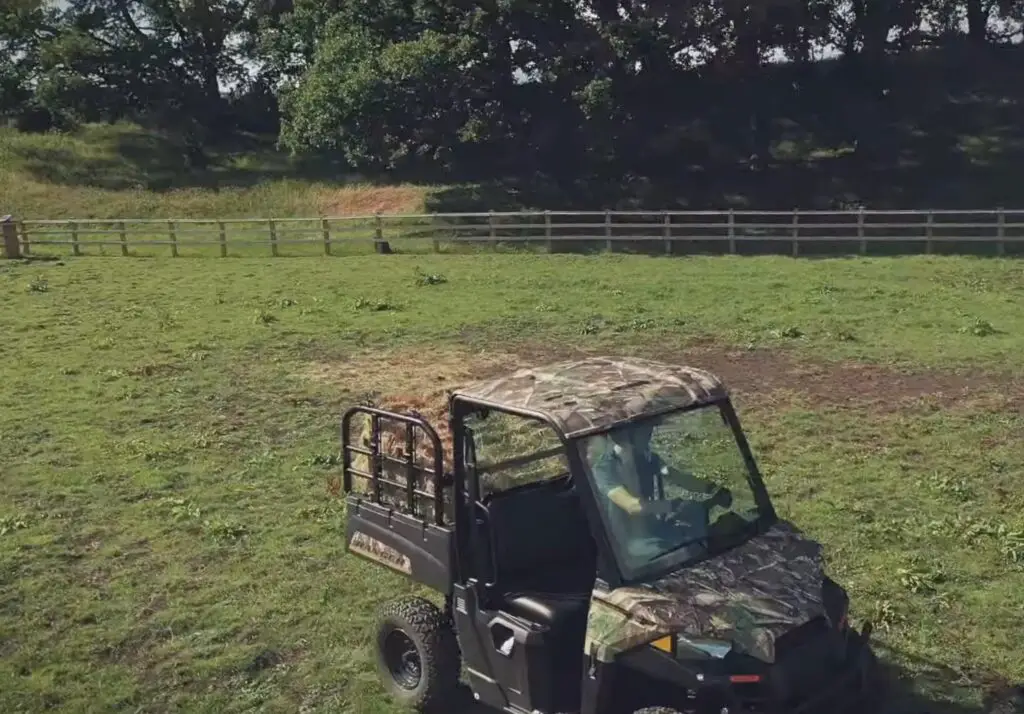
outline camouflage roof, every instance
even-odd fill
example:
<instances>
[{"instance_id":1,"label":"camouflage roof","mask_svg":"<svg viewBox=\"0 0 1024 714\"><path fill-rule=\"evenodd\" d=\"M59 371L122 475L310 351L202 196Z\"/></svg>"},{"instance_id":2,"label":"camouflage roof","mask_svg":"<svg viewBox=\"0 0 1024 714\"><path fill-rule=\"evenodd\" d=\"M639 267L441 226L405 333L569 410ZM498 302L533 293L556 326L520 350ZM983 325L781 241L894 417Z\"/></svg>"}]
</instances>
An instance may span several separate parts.
<instances>
[{"instance_id":1,"label":"camouflage roof","mask_svg":"<svg viewBox=\"0 0 1024 714\"><path fill-rule=\"evenodd\" d=\"M567 435L606 427L631 418L712 401L726 395L726 389L719 377L700 369L637 358L611 357L594 357L581 360L523 369L503 378L471 384L454 391L457 395L514 408L528 409L546 414L557 423Z\"/></svg>"}]
</instances>

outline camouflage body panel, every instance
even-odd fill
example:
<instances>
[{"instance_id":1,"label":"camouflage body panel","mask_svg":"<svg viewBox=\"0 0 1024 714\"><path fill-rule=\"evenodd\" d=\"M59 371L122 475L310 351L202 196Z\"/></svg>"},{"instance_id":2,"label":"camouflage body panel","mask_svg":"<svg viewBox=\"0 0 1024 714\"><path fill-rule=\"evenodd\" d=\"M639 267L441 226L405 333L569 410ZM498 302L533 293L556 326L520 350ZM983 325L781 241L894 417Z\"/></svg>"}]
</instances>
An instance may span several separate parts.
<instances>
[{"instance_id":1,"label":"camouflage body panel","mask_svg":"<svg viewBox=\"0 0 1024 714\"><path fill-rule=\"evenodd\" d=\"M407 575L411 574L412 570L410 558L392 547L357 530L349 543L349 550L368 558Z\"/></svg>"},{"instance_id":2,"label":"camouflage body panel","mask_svg":"<svg viewBox=\"0 0 1024 714\"><path fill-rule=\"evenodd\" d=\"M726 388L718 377L704 370L636 358L597 357L521 370L504 378L472 384L455 391L456 395L513 408L527 409L546 414L569 436L604 427L639 416L710 402L727 395Z\"/></svg>"},{"instance_id":3,"label":"camouflage body panel","mask_svg":"<svg viewBox=\"0 0 1024 714\"><path fill-rule=\"evenodd\" d=\"M601 661L610 661L623 652L668 634L716 639L732 642L735 649L770 664L775 660L775 639L795 627L824 614L822 591L824 571L820 544L804 536L791 524L780 520L771 529L736 548L696 565L687 567L649 584L619 588L611 591L595 591L587 626L586 651Z\"/></svg>"}]
</instances>

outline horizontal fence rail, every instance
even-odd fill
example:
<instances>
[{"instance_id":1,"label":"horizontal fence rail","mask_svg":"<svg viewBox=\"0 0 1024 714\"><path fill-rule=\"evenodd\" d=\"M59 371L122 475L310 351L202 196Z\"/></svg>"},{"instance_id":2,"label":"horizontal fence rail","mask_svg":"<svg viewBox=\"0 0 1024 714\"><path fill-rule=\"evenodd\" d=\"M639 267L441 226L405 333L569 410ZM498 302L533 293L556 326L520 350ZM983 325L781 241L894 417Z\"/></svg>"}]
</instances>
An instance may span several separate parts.
<instances>
[{"instance_id":1,"label":"horizontal fence rail","mask_svg":"<svg viewBox=\"0 0 1024 714\"><path fill-rule=\"evenodd\" d=\"M333 250L362 242L377 244L417 240L437 253L458 245L534 245L555 252L589 242L611 252L626 244L672 255L677 243L717 244L719 252L737 253L740 243L776 243L796 257L813 243L847 244L849 250L866 254L870 243L923 245L924 253L943 243L993 243L997 254L1006 255L1006 245L1024 244L1024 210L861 210L845 211L571 211L493 212L337 217L249 219L142 219L18 220L12 216L2 219L5 252L10 257L56 246L59 252L131 255L140 248L154 247L172 257L192 249L225 257L241 248L276 257L298 245L306 255L313 252L331 255Z\"/></svg>"}]
</instances>

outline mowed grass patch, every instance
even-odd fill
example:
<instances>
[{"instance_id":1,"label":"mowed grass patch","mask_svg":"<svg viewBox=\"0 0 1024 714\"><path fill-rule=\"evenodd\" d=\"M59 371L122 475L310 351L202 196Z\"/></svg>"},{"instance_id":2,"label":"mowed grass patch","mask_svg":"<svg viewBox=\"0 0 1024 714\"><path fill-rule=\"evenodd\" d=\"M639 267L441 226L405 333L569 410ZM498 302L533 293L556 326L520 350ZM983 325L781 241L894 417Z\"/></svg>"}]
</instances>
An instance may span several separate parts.
<instances>
[{"instance_id":1,"label":"mowed grass patch","mask_svg":"<svg viewBox=\"0 0 1024 714\"><path fill-rule=\"evenodd\" d=\"M300 354L335 356L363 348L453 340L482 345L554 337L573 344L619 348L640 345L674 348L703 337L745 348L787 348L827 357L901 365L1020 371L1016 357L1024 346L1024 265L1018 261L943 257L874 258L803 261L780 257L709 257L671 258L505 255L393 256L282 259L74 260L3 265L0 282L11 306L0 319L22 353L40 359L34 350L86 334L94 349L121 355L133 351L154 359L154 343L208 342L226 351L244 348L282 359ZM63 351L63 360L80 360L83 354Z\"/></svg>"},{"instance_id":2,"label":"mowed grass patch","mask_svg":"<svg viewBox=\"0 0 1024 714\"><path fill-rule=\"evenodd\" d=\"M413 589L400 578L342 554L343 511L328 493L337 465L337 421L342 409L369 391L389 392L388 371L415 368L422 377L395 374L395 392L462 378L449 356L480 354L481 369L498 369L526 344L532 360L580 349L672 353L713 336L722 344L789 350L805 358L859 359L913 365L981 367L992 373L1017 370L1022 324L1012 299L1020 289L1020 270L1013 261L925 258L801 262L785 259L485 256L367 257L333 259L175 260L88 259L0 265L2 391L0 401L0 707L3 711L144 709L148 711L397 712L381 697L372 669L369 622L380 599ZM968 403L943 411L920 406L895 413L826 409L795 394L759 393L751 379L738 401L781 511L826 543L834 571L852 587L858 617L876 617L881 639L912 672L919 662L1021 679L1024 650L1012 636L1024 583L1014 553L1022 506L1013 477L1024 465L1014 440L1020 431L1019 416ZM969 687L945 694L968 700L978 692ZM321 379L327 365L348 378ZM980 319L992 324L993 332L970 329Z\"/></svg>"}]
</instances>

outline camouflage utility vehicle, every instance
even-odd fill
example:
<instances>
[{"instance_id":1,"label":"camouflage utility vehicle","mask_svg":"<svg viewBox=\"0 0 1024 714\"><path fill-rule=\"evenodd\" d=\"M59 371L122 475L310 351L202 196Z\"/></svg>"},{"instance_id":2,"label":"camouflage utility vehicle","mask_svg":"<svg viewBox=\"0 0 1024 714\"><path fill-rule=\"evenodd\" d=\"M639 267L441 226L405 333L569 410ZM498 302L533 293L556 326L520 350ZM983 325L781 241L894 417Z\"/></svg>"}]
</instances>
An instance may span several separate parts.
<instances>
[{"instance_id":1,"label":"camouflage utility vehicle","mask_svg":"<svg viewBox=\"0 0 1024 714\"><path fill-rule=\"evenodd\" d=\"M412 596L383 606L375 638L379 670L388 693L413 708L458 714L454 698L461 675L478 701L509 713L823 712L869 711L876 664L869 644L870 624L858 632L848 624L848 594L825 573L821 545L777 517L724 385L708 371L638 359L593 358L516 372L504 378L465 386L448 395L447 443L419 413L397 413L370 406L353 407L343 417L343 484L347 498L347 548L443 594L443 605ZM450 449L451 469L443 467Z\"/></svg>"}]
</instances>

